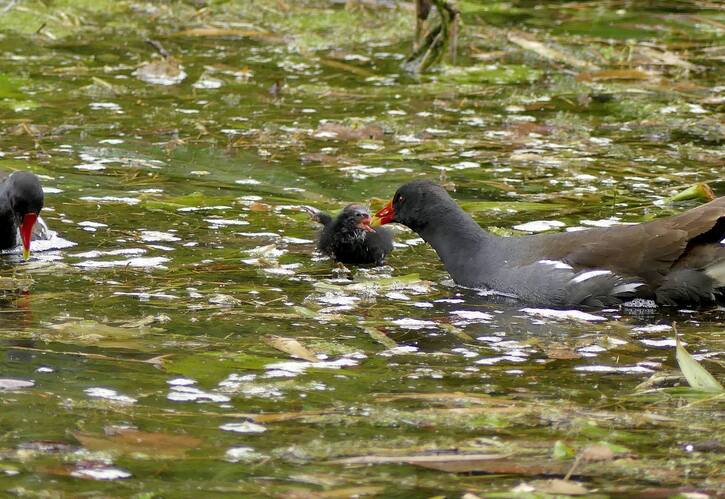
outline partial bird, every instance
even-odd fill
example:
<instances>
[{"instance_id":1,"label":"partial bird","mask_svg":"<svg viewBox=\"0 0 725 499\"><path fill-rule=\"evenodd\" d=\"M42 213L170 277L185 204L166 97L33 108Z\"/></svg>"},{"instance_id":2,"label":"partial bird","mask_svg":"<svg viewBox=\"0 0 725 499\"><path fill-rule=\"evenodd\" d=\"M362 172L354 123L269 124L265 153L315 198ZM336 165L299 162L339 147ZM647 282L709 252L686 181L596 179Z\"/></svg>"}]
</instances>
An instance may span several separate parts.
<instances>
[{"instance_id":1,"label":"partial bird","mask_svg":"<svg viewBox=\"0 0 725 499\"><path fill-rule=\"evenodd\" d=\"M483 287L517 297L523 301L552 306L577 306L606 307L636 301L664 306L708 306L725 300L725 196L677 215L640 224L591 229L581 231L513 237L500 237L483 230L451 197L441 186L428 181L413 181L400 187L390 202L373 217L372 227L394 222L405 225L417 233L434 248L449 274L458 285L478 288Z\"/></svg>"},{"instance_id":2,"label":"partial bird","mask_svg":"<svg viewBox=\"0 0 725 499\"><path fill-rule=\"evenodd\" d=\"M39 179L33 173L18 171L0 179L0 251L14 248L21 243L23 247L23 257L27 260L30 254L30 247L33 231L44 203L44 194ZM44 225L38 223L39 227Z\"/></svg>"},{"instance_id":3,"label":"partial bird","mask_svg":"<svg viewBox=\"0 0 725 499\"><path fill-rule=\"evenodd\" d=\"M385 228L374 229L370 227L371 218L368 209L358 204L349 204L334 218L328 214L305 206L305 210L311 214L312 218L323 226L317 240L317 247L320 252L343 264L353 264L360 265L370 264L378 266L383 264L384 260L393 248L393 237L391 231Z\"/></svg>"}]
</instances>

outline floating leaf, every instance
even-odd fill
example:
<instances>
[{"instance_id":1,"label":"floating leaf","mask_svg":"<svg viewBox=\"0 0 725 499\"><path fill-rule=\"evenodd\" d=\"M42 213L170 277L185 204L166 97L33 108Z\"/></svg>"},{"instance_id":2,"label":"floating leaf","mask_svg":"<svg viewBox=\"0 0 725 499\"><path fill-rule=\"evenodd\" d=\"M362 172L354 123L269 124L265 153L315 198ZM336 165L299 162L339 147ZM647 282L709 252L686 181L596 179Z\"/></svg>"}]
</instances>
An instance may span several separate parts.
<instances>
[{"instance_id":1,"label":"floating leaf","mask_svg":"<svg viewBox=\"0 0 725 499\"><path fill-rule=\"evenodd\" d=\"M384 346L389 349L391 348L395 348L399 345L383 332L376 328L372 327L365 327L364 330L371 338Z\"/></svg>"},{"instance_id":2,"label":"floating leaf","mask_svg":"<svg viewBox=\"0 0 725 499\"><path fill-rule=\"evenodd\" d=\"M615 453L608 445L602 444L594 444L586 447L581 451L580 456L583 460L592 462L597 461L608 461L614 459Z\"/></svg>"},{"instance_id":3,"label":"floating leaf","mask_svg":"<svg viewBox=\"0 0 725 499\"><path fill-rule=\"evenodd\" d=\"M475 341L474 338L469 335L461 329L451 324L445 323L440 323L439 326L442 329L455 336L461 340L465 342L471 342Z\"/></svg>"},{"instance_id":4,"label":"floating leaf","mask_svg":"<svg viewBox=\"0 0 725 499\"><path fill-rule=\"evenodd\" d=\"M644 46L637 46L637 52L650 60L650 63L680 67L684 69L691 70L697 69L697 66L685 60L676 54L665 50L660 51Z\"/></svg>"},{"instance_id":5,"label":"floating leaf","mask_svg":"<svg viewBox=\"0 0 725 499\"><path fill-rule=\"evenodd\" d=\"M111 435L96 435L78 432L73 433L74 437L85 447L91 450L102 451L108 451L123 454L145 454L153 458L174 458L183 457L188 450L198 447L203 440L194 436L151 432L145 432L134 430L123 430Z\"/></svg>"},{"instance_id":6,"label":"floating leaf","mask_svg":"<svg viewBox=\"0 0 725 499\"><path fill-rule=\"evenodd\" d=\"M675 334L676 344L676 360L683 374L691 387L697 390L716 393L723 393L725 390L721 384L693 357L688 353L682 345L676 332Z\"/></svg>"},{"instance_id":7,"label":"floating leaf","mask_svg":"<svg viewBox=\"0 0 725 499\"><path fill-rule=\"evenodd\" d=\"M497 460L507 457L500 454L433 454L431 455L425 454L423 455L369 455L345 458L331 461L332 464L388 464L395 463L443 465L446 463L466 463L470 464L475 462Z\"/></svg>"},{"instance_id":8,"label":"floating leaf","mask_svg":"<svg viewBox=\"0 0 725 499\"><path fill-rule=\"evenodd\" d=\"M243 29L206 27L204 28L193 28L174 33L172 36L179 37L224 37L228 38L232 37L237 38L243 37L248 38L261 38L272 39L278 37L272 33L263 31Z\"/></svg>"},{"instance_id":9,"label":"floating leaf","mask_svg":"<svg viewBox=\"0 0 725 499\"><path fill-rule=\"evenodd\" d=\"M163 331L163 329L146 327L142 328L120 327L103 324L92 320L82 320L50 325L50 332L46 335L46 339L63 343L80 344L90 344L101 347L138 349L139 350L146 348L140 337L146 333Z\"/></svg>"},{"instance_id":10,"label":"floating leaf","mask_svg":"<svg viewBox=\"0 0 725 499\"><path fill-rule=\"evenodd\" d=\"M231 307L239 305L243 302L240 300L230 295L224 294L215 294L210 296L208 300L210 304L219 305L227 307Z\"/></svg>"},{"instance_id":11,"label":"floating leaf","mask_svg":"<svg viewBox=\"0 0 725 499\"><path fill-rule=\"evenodd\" d=\"M580 73L577 77L577 81L598 81L621 80L648 80L652 75L640 70L604 70L606 71L586 72Z\"/></svg>"},{"instance_id":12,"label":"floating leaf","mask_svg":"<svg viewBox=\"0 0 725 499\"><path fill-rule=\"evenodd\" d=\"M488 65L484 66L477 66L451 68L447 70L446 74L451 80L461 83L488 83L501 85L533 82L537 80L542 76L543 72L524 65L502 65L492 68Z\"/></svg>"},{"instance_id":13,"label":"floating leaf","mask_svg":"<svg viewBox=\"0 0 725 499\"><path fill-rule=\"evenodd\" d=\"M264 336L265 343L274 348L295 357L312 362L318 362L319 360L315 354L305 347L298 341L292 338L288 338L272 335Z\"/></svg>"},{"instance_id":14,"label":"floating leaf","mask_svg":"<svg viewBox=\"0 0 725 499\"><path fill-rule=\"evenodd\" d=\"M527 50L529 50L544 58L579 68L596 68L596 65L569 55L535 40L529 35L509 33L508 38L511 42Z\"/></svg>"},{"instance_id":15,"label":"floating leaf","mask_svg":"<svg viewBox=\"0 0 725 499\"><path fill-rule=\"evenodd\" d=\"M581 358L581 354L571 349L564 347L553 347L549 348L544 348L544 352L549 359L562 360L569 360Z\"/></svg>"},{"instance_id":16,"label":"floating leaf","mask_svg":"<svg viewBox=\"0 0 725 499\"><path fill-rule=\"evenodd\" d=\"M535 482L531 484L535 488L537 492L542 492L548 494L575 496L588 494L589 490L579 483L568 480L554 479L545 481Z\"/></svg>"}]
</instances>

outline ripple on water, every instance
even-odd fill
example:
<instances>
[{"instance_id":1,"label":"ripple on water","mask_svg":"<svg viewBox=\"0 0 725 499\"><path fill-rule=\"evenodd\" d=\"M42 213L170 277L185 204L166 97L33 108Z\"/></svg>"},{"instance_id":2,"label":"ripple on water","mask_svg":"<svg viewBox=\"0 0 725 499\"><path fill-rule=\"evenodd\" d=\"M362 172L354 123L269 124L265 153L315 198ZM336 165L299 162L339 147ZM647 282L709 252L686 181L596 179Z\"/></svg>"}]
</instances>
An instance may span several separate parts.
<instances>
[{"instance_id":1,"label":"ripple on water","mask_svg":"<svg viewBox=\"0 0 725 499\"><path fill-rule=\"evenodd\" d=\"M525 308L520 311L530 315L538 317L565 320L571 320L588 322L607 321L605 317L587 313L577 310L560 310L552 309L530 308Z\"/></svg>"},{"instance_id":2,"label":"ripple on water","mask_svg":"<svg viewBox=\"0 0 725 499\"><path fill-rule=\"evenodd\" d=\"M89 397L96 398L100 398L111 401L126 404L133 404L137 402L137 399L127 396L119 394L116 390L106 388L98 387L94 387L83 390Z\"/></svg>"},{"instance_id":3,"label":"ripple on water","mask_svg":"<svg viewBox=\"0 0 725 499\"><path fill-rule=\"evenodd\" d=\"M591 373L613 373L636 374L646 374L653 373L655 370L642 366L638 364L633 366L616 366L594 365L578 366L574 368L575 371Z\"/></svg>"},{"instance_id":4,"label":"ripple on water","mask_svg":"<svg viewBox=\"0 0 725 499\"><path fill-rule=\"evenodd\" d=\"M141 239L146 242L172 242L179 241L182 239L172 233L168 232L141 229Z\"/></svg>"},{"instance_id":5,"label":"ripple on water","mask_svg":"<svg viewBox=\"0 0 725 499\"><path fill-rule=\"evenodd\" d=\"M137 257L121 260L104 261L90 260L83 261L74 264L75 266L83 268L102 268L125 267L133 268L156 269L168 269L163 264L171 260L165 257Z\"/></svg>"},{"instance_id":6,"label":"ripple on water","mask_svg":"<svg viewBox=\"0 0 725 499\"><path fill-rule=\"evenodd\" d=\"M185 385L171 385L171 389L167 396L168 400L179 402L214 402L225 403L231 400L228 396L216 393L207 392L191 386Z\"/></svg>"},{"instance_id":7,"label":"ripple on water","mask_svg":"<svg viewBox=\"0 0 725 499\"><path fill-rule=\"evenodd\" d=\"M132 474L122 469L110 467L96 467L92 468L85 468L77 469L71 472L71 476L79 478L83 478L97 480L113 480L129 478L133 475Z\"/></svg>"},{"instance_id":8,"label":"ripple on water","mask_svg":"<svg viewBox=\"0 0 725 499\"><path fill-rule=\"evenodd\" d=\"M220 430L238 433L259 433L266 432L267 428L259 424L248 421L244 421L236 423L227 423L219 426Z\"/></svg>"},{"instance_id":9,"label":"ripple on water","mask_svg":"<svg viewBox=\"0 0 725 499\"><path fill-rule=\"evenodd\" d=\"M118 203L132 205L140 204L140 200L137 198L128 197L108 196L83 196L78 199L85 201L100 203L102 204L107 203Z\"/></svg>"},{"instance_id":10,"label":"ripple on water","mask_svg":"<svg viewBox=\"0 0 725 499\"><path fill-rule=\"evenodd\" d=\"M249 447L233 447L228 449L225 453L225 460L232 463L257 461L265 457L264 455L257 452L253 448Z\"/></svg>"}]
</instances>

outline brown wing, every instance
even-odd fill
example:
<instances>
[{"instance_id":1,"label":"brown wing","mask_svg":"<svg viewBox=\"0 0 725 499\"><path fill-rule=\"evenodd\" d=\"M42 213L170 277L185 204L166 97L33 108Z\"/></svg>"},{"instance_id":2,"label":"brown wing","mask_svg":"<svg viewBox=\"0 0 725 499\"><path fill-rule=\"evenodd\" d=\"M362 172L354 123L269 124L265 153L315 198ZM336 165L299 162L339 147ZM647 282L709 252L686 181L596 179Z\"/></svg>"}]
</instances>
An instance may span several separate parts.
<instances>
[{"instance_id":1,"label":"brown wing","mask_svg":"<svg viewBox=\"0 0 725 499\"><path fill-rule=\"evenodd\" d=\"M665 275L675 268L701 268L720 259L725 259L725 249L719 244L725 237L725 197L721 197L709 203L672 217L660 219L639 225L616 227L595 231L587 231L573 234L581 234L580 245L571 240L573 249L563 258L574 267L593 268L606 268L623 275L640 276L652 286L657 286ZM592 241L592 234L600 236Z\"/></svg>"}]
</instances>

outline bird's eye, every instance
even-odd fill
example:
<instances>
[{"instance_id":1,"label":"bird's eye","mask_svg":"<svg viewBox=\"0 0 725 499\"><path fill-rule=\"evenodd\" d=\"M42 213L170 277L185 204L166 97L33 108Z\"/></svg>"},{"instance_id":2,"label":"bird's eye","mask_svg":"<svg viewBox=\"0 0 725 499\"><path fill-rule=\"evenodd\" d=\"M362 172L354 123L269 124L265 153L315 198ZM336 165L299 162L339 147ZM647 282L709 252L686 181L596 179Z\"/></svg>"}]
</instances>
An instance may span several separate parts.
<instances>
[{"instance_id":1,"label":"bird's eye","mask_svg":"<svg viewBox=\"0 0 725 499\"><path fill-rule=\"evenodd\" d=\"M394 203L397 204L403 204L405 197L399 194L395 196Z\"/></svg>"}]
</instances>

